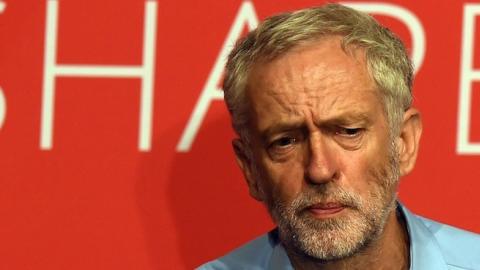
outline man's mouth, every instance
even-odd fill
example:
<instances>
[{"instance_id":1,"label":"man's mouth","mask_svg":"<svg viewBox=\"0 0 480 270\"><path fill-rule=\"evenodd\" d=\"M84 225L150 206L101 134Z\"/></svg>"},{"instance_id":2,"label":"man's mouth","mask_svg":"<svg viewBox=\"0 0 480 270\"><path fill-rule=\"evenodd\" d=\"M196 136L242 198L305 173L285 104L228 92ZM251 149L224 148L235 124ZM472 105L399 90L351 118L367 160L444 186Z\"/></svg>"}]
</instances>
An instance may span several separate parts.
<instances>
[{"instance_id":1,"label":"man's mouth","mask_svg":"<svg viewBox=\"0 0 480 270\"><path fill-rule=\"evenodd\" d=\"M314 204L306 208L306 210L316 218L320 219L324 219L331 218L339 214L346 208L348 207L344 205L344 204L332 202L329 202L325 203Z\"/></svg>"}]
</instances>

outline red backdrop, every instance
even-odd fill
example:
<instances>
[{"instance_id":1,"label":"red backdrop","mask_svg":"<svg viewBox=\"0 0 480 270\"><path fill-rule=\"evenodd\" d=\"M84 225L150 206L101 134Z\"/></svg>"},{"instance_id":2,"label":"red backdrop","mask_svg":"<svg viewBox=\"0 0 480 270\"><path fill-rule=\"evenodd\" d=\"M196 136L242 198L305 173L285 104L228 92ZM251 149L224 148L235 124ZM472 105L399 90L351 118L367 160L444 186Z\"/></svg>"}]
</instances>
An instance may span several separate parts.
<instances>
[{"instance_id":1,"label":"red backdrop","mask_svg":"<svg viewBox=\"0 0 480 270\"><path fill-rule=\"evenodd\" d=\"M234 161L229 141L234 137L219 89L222 63L232 41L264 17L282 11L317 5L320 1L223 1L63 0L2 0L0 6L0 269L189 269L222 254L273 227L263 207L249 198L245 184ZM400 197L413 211L434 219L480 233L480 148L480 4L469 4L465 1L410 1L361 2L361 9L368 9L406 41L416 62L415 104L423 112L424 132L416 171L401 181Z\"/></svg>"}]
</instances>

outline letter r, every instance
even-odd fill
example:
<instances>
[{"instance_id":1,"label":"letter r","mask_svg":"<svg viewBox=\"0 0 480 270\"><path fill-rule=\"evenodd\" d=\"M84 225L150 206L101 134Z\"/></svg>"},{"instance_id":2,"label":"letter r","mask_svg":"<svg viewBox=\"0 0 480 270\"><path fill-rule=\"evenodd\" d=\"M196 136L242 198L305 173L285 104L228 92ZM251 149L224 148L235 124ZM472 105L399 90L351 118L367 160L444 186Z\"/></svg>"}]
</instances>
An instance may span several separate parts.
<instances>
[{"instance_id":1,"label":"letter r","mask_svg":"<svg viewBox=\"0 0 480 270\"><path fill-rule=\"evenodd\" d=\"M350 2L342 2L340 3L364 12L392 17L397 19L404 23L404 24L410 31L412 38L412 53L411 58L414 68L414 73L418 72L423 62L426 49L425 32L420 20L419 20L417 16L407 9L397 5L388 3Z\"/></svg>"}]
</instances>

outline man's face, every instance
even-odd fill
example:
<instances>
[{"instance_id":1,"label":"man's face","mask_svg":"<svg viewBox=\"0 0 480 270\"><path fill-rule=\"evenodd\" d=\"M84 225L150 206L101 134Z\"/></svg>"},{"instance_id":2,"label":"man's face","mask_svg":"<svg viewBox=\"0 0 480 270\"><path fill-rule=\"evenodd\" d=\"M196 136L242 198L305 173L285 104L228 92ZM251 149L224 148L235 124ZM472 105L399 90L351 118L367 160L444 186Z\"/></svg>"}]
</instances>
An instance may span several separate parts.
<instances>
[{"instance_id":1,"label":"man's face","mask_svg":"<svg viewBox=\"0 0 480 270\"><path fill-rule=\"evenodd\" d=\"M341 49L339 37L330 37L299 46L270 62L256 64L250 74L247 89L250 111L251 156L247 162L243 157L243 169L249 183L251 195L264 202L273 218L278 225L282 242L295 252L322 260L345 258L357 252L380 234L391 211L394 207L399 173L397 159L378 90L367 70L363 49L352 49L348 54Z\"/></svg>"}]
</instances>

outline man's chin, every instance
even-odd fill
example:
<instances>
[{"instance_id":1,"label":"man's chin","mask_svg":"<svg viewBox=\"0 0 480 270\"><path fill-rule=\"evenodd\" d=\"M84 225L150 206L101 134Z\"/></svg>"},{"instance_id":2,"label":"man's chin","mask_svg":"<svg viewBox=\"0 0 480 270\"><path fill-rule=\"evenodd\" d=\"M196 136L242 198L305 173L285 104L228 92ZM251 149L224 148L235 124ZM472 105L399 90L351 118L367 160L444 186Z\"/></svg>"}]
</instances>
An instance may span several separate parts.
<instances>
[{"instance_id":1,"label":"man's chin","mask_svg":"<svg viewBox=\"0 0 480 270\"><path fill-rule=\"evenodd\" d=\"M372 239L375 233L369 230L370 229L366 222L362 220L353 218L346 208L344 213L337 213L335 217L321 218L308 212L304 213L297 224L292 224L285 229L280 227L280 233L282 241L286 246L298 255L305 256L320 262L326 262L344 259L349 257L361 251Z\"/></svg>"}]
</instances>

